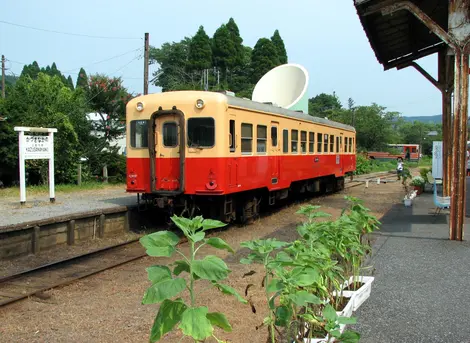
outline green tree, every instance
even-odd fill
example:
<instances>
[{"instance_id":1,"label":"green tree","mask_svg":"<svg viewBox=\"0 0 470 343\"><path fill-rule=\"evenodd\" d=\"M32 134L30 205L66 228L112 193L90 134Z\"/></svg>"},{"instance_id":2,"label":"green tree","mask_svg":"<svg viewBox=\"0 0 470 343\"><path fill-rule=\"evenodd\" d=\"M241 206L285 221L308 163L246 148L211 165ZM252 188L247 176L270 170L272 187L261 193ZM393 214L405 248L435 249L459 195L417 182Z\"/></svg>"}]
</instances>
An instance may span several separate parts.
<instances>
[{"instance_id":1,"label":"green tree","mask_svg":"<svg viewBox=\"0 0 470 343\"><path fill-rule=\"evenodd\" d=\"M19 126L28 126L51 127L58 129L55 139L54 149L55 157L55 174L57 183L66 183L74 181L79 153L80 142L73 123L85 123L85 114L84 109L85 99L83 95L76 96L72 90L63 84L59 76L52 77L43 73L39 73L36 80L27 75L20 77L9 97L5 99L3 106L4 113L10 125ZM47 177L47 161L39 160L30 160L28 164L29 181L36 180L45 182ZM16 141L8 146L10 150L1 152L5 155L17 153L18 146Z\"/></svg>"},{"instance_id":2,"label":"green tree","mask_svg":"<svg viewBox=\"0 0 470 343\"><path fill-rule=\"evenodd\" d=\"M74 90L73 80L72 79L70 75L69 75L67 79L67 86L72 90Z\"/></svg>"},{"instance_id":3,"label":"green tree","mask_svg":"<svg viewBox=\"0 0 470 343\"><path fill-rule=\"evenodd\" d=\"M231 75L229 87L231 90L235 92L238 97L242 97L251 98L252 93L254 88L254 84L252 81L252 74L253 72L251 64L252 48L244 45L244 57L242 65L233 69Z\"/></svg>"},{"instance_id":4,"label":"green tree","mask_svg":"<svg viewBox=\"0 0 470 343\"><path fill-rule=\"evenodd\" d=\"M81 68L77 77L76 86L76 88L80 88L78 87L84 88L88 88L88 77L86 71L82 68Z\"/></svg>"},{"instance_id":5,"label":"green tree","mask_svg":"<svg viewBox=\"0 0 470 343\"><path fill-rule=\"evenodd\" d=\"M164 43L161 48L157 48L151 47L149 53L150 64L159 63L159 69L153 73L154 78L153 85L161 87L163 92L169 91L189 89L195 89L199 82L193 82L191 74L188 73L189 65L188 61L189 47L191 39L186 37L179 42L168 43Z\"/></svg>"},{"instance_id":6,"label":"green tree","mask_svg":"<svg viewBox=\"0 0 470 343\"><path fill-rule=\"evenodd\" d=\"M271 39L276 48L280 64L286 64L288 60L287 54L284 42L280 35L278 30L276 29Z\"/></svg>"},{"instance_id":7,"label":"green tree","mask_svg":"<svg viewBox=\"0 0 470 343\"><path fill-rule=\"evenodd\" d=\"M121 78L111 78L102 74L90 75L89 86L87 93L87 97L90 109L99 115L100 120L94 123L94 130L103 135L103 140L108 142L122 135L125 129L125 112L126 104L132 97L123 86Z\"/></svg>"},{"instance_id":8,"label":"green tree","mask_svg":"<svg viewBox=\"0 0 470 343\"><path fill-rule=\"evenodd\" d=\"M197 32L191 40L189 46L188 67L193 71L199 71L211 68L212 64L212 52L210 39L204 30L203 26L200 26Z\"/></svg>"},{"instance_id":9,"label":"green tree","mask_svg":"<svg viewBox=\"0 0 470 343\"><path fill-rule=\"evenodd\" d=\"M233 18L230 18L226 26L230 34L230 38L232 42L235 52L235 54L230 61L228 66L231 70L236 67L240 67L244 65L245 58L245 54L242 37L240 36L239 29Z\"/></svg>"},{"instance_id":10,"label":"green tree","mask_svg":"<svg viewBox=\"0 0 470 343\"><path fill-rule=\"evenodd\" d=\"M222 24L215 32L212 41L212 47L214 64L221 72L225 81L227 71L230 67L234 66L237 59L237 49L233 40L232 37L233 34L225 24Z\"/></svg>"},{"instance_id":11,"label":"green tree","mask_svg":"<svg viewBox=\"0 0 470 343\"><path fill-rule=\"evenodd\" d=\"M252 75L252 79L253 83L257 83L263 75L273 68L281 64L280 63L276 48L272 41L266 38L260 38L253 49L252 54L251 63L251 67L253 71Z\"/></svg>"},{"instance_id":12,"label":"green tree","mask_svg":"<svg viewBox=\"0 0 470 343\"><path fill-rule=\"evenodd\" d=\"M32 64L24 66L22 72L20 76L28 76L32 79L36 79L40 71L41 71L39 66L37 62L35 60Z\"/></svg>"},{"instance_id":13,"label":"green tree","mask_svg":"<svg viewBox=\"0 0 470 343\"><path fill-rule=\"evenodd\" d=\"M309 99L309 114L316 116L320 116L322 117L334 114L333 112L343 109L341 103L334 91L333 94L322 93L314 97Z\"/></svg>"},{"instance_id":14,"label":"green tree","mask_svg":"<svg viewBox=\"0 0 470 343\"><path fill-rule=\"evenodd\" d=\"M395 135L393 128L393 124L399 116L399 112L386 112L385 108L374 103L370 106L358 106L356 110L356 138L358 147L365 150L382 150L386 148L387 144L391 143L394 139Z\"/></svg>"}]
</instances>

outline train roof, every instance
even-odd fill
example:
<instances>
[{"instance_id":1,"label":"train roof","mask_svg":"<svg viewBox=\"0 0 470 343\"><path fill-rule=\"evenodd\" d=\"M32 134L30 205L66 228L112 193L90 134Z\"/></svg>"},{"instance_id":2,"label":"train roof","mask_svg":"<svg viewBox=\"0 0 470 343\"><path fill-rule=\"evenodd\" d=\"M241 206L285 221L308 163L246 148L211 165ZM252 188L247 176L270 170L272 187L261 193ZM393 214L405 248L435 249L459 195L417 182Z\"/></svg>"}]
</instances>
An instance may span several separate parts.
<instances>
[{"instance_id":1,"label":"train roof","mask_svg":"<svg viewBox=\"0 0 470 343\"><path fill-rule=\"evenodd\" d=\"M227 99L227 103L232 106L251 109L254 110L273 113L310 122L326 125L337 128L351 131L355 132L355 128L349 125L314 116L301 112L294 111L268 104L258 102L247 99L234 97L234 96L225 95Z\"/></svg>"}]
</instances>

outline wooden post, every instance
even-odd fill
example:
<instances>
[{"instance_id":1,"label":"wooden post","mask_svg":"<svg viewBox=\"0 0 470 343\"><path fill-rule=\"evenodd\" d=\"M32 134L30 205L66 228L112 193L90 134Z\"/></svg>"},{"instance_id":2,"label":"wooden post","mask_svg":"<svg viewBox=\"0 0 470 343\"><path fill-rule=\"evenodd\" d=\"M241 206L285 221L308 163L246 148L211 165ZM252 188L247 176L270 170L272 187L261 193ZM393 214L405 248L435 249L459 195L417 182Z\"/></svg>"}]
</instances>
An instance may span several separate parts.
<instances>
[{"instance_id":1,"label":"wooden post","mask_svg":"<svg viewBox=\"0 0 470 343\"><path fill-rule=\"evenodd\" d=\"M1 69L2 67L2 98L5 98L5 59L4 55L2 55L1 64L2 64Z\"/></svg>"},{"instance_id":2,"label":"wooden post","mask_svg":"<svg viewBox=\"0 0 470 343\"><path fill-rule=\"evenodd\" d=\"M108 172L107 165L104 165L103 170L103 181L104 183L108 183Z\"/></svg>"},{"instance_id":3,"label":"wooden post","mask_svg":"<svg viewBox=\"0 0 470 343\"><path fill-rule=\"evenodd\" d=\"M124 223L124 230L125 232L129 232L130 228L130 216L129 212L130 210L128 209L125 214Z\"/></svg>"},{"instance_id":4,"label":"wooden post","mask_svg":"<svg viewBox=\"0 0 470 343\"><path fill-rule=\"evenodd\" d=\"M144 44L144 86L143 93L144 95L148 94L148 78L149 58L149 33L145 33Z\"/></svg>"},{"instance_id":5,"label":"wooden post","mask_svg":"<svg viewBox=\"0 0 470 343\"><path fill-rule=\"evenodd\" d=\"M40 250L40 246L39 242L40 238L40 228L39 226L35 226L33 229L32 238L32 250L33 254L37 254Z\"/></svg>"},{"instance_id":6,"label":"wooden post","mask_svg":"<svg viewBox=\"0 0 470 343\"><path fill-rule=\"evenodd\" d=\"M453 167L453 176L451 194L450 223L449 233L451 240L463 240L463 229L465 212L466 196L466 157L467 135L468 105L468 82L469 56L465 52L457 51L455 57L454 105L453 136L453 153L452 157Z\"/></svg>"},{"instance_id":7,"label":"wooden post","mask_svg":"<svg viewBox=\"0 0 470 343\"><path fill-rule=\"evenodd\" d=\"M81 185L82 179L82 164L80 163L78 164L77 179L77 184L80 185Z\"/></svg>"},{"instance_id":8,"label":"wooden post","mask_svg":"<svg viewBox=\"0 0 470 343\"><path fill-rule=\"evenodd\" d=\"M75 220L70 220L67 225L67 244L70 245L74 245L75 239Z\"/></svg>"},{"instance_id":9,"label":"wooden post","mask_svg":"<svg viewBox=\"0 0 470 343\"><path fill-rule=\"evenodd\" d=\"M105 221L105 215L103 214L101 214L99 218L98 236L99 238L103 238L104 237Z\"/></svg>"},{"instance_id":10,"label":"wooden post","mask_svg":"<svg viewBox=\"0 0 470 343\"><path fill-rule=\"evenodd\" d=\"M451 101L453 85L453 75L454 71L453 64L453 57L447 54L447 49L439 51L438 56L438 70L439 84L442 96L442 130L443 134L442 138L443 142L443 196L449 196L452 182L451 164L452 152L452 114Z\"/></svg>"}]
</instances>

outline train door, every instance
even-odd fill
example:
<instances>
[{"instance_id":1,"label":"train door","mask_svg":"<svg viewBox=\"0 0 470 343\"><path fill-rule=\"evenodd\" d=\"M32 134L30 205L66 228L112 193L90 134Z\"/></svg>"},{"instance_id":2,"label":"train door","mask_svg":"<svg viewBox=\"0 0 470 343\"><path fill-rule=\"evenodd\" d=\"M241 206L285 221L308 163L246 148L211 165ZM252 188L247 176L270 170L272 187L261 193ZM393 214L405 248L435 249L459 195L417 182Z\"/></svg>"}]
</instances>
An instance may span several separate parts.
<instances>
[{"instance_id":1,"label":"train door","mask_svg":"<svg viewBox=\"0 0 470 343\"><path fill-rule=\"evenodd\" d=\"M181 180L180 173L180 137L181 133L178 116L175 114L168 114L166 115L158 116L155 120L155 185L156 191L175 191L179 189Z\"/></svg>"},{"instance_id":2,"label":"train door","mask_svg":"<svg viewBox=\"0 0 470 343\"><path fill-rule=\"evenodd\" d=\"M271 146L269 156L269 162L271 169L271 184L275 186L278 182L280 175L280 155L279 132L279 122L271 122L270 131L271 135L270 144Z\"/></svg>"},{"instance_id":3,"label":"train door","mask_svg":"<svg viewBox=\"0 0 470 343\"><path fill-rule=\"evenodd\" d=\"M228 173L229 187L237 187L238 181L238 169L237 146L238 148L237 140L238 134L236 128L236 117L234 114L230 114L229 117L229 157L227 167L228 165Z\"/></svg>"},{"instance_id":4,"label":"train door","mask_svg":"<svg viewBox=\"0 0 470 343\"><path fill-rule=\"evenodd\" d=\"M341 172L341 174L343 174L344 158L344 149L343 142L344 138L343 133L340 133L339 138L338 136L336 137L337 141L337 148L336 146L337 152L337 160L339 157L339 169Z\"/></svg>"}]
</instances>

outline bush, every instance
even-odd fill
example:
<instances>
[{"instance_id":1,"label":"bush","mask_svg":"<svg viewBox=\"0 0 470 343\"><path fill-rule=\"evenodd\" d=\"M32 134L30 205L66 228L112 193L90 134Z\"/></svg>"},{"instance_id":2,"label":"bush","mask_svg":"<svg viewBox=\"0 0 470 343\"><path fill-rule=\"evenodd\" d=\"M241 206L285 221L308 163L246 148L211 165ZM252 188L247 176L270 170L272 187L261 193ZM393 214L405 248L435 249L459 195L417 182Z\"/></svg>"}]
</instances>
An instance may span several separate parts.
<instances>
[{"instance_id":1,"label":"bush","mask_svg":"<svg viewBox=\"0 0 470 343\"><path fill-rule=\"evenodd\" d=\"M410 185L414 186L423 187L424 187L425 183L423 177L419 176L414 176L411 181Z\"/></svg>"}]
</instances>

